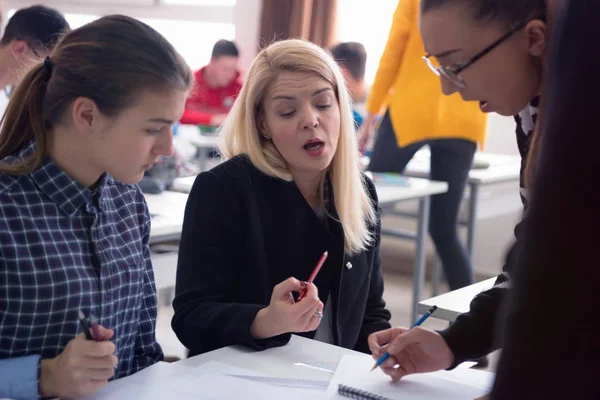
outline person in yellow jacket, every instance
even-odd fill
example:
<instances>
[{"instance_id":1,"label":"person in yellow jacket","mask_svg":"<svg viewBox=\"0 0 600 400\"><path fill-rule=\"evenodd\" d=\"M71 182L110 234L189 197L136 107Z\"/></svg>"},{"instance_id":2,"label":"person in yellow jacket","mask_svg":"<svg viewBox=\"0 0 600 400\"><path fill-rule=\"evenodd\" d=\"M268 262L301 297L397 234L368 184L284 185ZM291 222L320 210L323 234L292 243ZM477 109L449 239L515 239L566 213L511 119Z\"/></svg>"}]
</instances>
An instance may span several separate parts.
<instances>
[{"instance_id":1,"label":"person in yellow jacket","mask_svg":"<svg viewBox=\"0 0 600 400\"><path fill-rule=\"evenodd\" d=\"M462 196L477 144L483 144L485 137L486 117L477 104L464 102L458 94L447 97L443 95L439 80L430 70L423 58L425 51L419 31L419 14L420 0L400 0L394 15L390 32L367 103L367 115L359 132L359 140L362 149L371 141L377 118L386 102L387 106L379 127L371 155L369 170L373 172L402 172L410 160L421 147L429 145L431 153L431 179L449 183L448 193L432 197L429 231L444 267L444 272L451 291L473 283L472 266L468 254L460 242L457 231L457 217Z\"/></svg>"}]
</instances>

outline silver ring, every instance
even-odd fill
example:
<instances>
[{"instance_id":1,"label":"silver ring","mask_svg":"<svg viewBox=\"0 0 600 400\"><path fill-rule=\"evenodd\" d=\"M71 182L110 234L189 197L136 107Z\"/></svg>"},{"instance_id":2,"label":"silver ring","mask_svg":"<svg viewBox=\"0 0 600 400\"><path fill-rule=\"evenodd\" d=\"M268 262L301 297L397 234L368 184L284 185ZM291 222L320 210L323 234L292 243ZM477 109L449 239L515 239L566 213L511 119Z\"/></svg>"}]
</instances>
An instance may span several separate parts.
<instances>
[{"instance_id":1,"label":"silver ring","mask_svg":"<svg viewBox=\"0 0 600 400\"><path fill-rule=\"evenodd\" d=\"M323 317L323 312L321 311L317 311L314 315L314 316L319 318L322 319Z\"/></svg>"}]
</instances>

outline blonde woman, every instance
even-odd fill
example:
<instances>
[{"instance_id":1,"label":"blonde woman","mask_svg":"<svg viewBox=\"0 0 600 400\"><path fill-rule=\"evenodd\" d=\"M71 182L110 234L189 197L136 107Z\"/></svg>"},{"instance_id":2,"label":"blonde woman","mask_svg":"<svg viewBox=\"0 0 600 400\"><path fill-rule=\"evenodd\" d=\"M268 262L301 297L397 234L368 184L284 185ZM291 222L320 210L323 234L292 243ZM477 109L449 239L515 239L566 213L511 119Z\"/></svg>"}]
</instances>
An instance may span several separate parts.
<instances>
[{"instance_id":1,"label":"blonde woman","mask_svg":"<svg viewBox=\"0 0 600 400\"><path fill-rule=\"evenodd\" d=\"M224 138L223 154L228 160L211 171L200 174L195 182L187 205L179 256L173 329L192 355L234 344L242 344L258 350L286 344L294 333L351 349L369 352L367 340L370 333L389 327L390 313L385 307L381 269L378 203L374 185L360 173L351 105L341 72L330 55L316 45L298 40L288 40L275 43L264 49L253 62L244 85L221 131ZM305 282L325 250L329 256L313 283ZM304 290L307 295L299 302L296 295Z\"/></svg>"}]
</instances>

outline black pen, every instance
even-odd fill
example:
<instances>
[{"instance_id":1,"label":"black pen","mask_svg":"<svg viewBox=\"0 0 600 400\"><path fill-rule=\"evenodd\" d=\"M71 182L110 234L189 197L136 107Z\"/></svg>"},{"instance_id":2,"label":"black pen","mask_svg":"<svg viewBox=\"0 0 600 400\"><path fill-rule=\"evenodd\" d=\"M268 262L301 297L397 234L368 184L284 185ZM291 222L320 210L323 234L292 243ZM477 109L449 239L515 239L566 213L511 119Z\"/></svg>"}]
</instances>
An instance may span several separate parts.
<instances>
[{"instance_id":1,"label":"black pen","mask_svg":"<svg viewBox=\"0 0 600 400\"><path fill-rule=\"evenodd\" d=\"M90 330L87 323L87 320L84 313L80 310L79 313L79 322L86 338L86 340L93 340L93 338Z\"/></svg>"}]
</instances>

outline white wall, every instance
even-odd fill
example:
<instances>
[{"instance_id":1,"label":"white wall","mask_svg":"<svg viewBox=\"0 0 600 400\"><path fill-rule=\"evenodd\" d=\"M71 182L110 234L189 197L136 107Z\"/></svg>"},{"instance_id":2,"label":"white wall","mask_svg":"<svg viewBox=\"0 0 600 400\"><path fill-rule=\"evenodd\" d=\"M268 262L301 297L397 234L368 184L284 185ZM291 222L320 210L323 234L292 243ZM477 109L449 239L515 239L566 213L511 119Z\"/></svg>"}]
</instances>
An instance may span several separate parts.
<instances>
[{"instance_id":1,"label":"white wall","mask_svg":"<svg viewBox=\"0 0 600 400\"><path fill-rule=\"evenodd\" d=\"M257 53L260 28L260 17L262 9L262 0L238 0L235 8L234 17L234 21L236 29L235 36L235 41L239 48L241 53L240 58L240 66L243 72L247 70Z\"/></svg>"},{"instance_id":2,"label":"white wall","mask_svg":"<svg viewBox=\"0 0 600 400\"><path fill-rule=\"evenodd\" d=\"M513 117L504 117L494 113L489 115L487 130L487 139L485 149L485 151L496 153L518 155L518 151L515 134L516 124Z\"/></svg>"}]
</instances>

